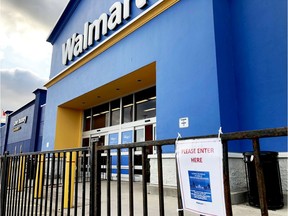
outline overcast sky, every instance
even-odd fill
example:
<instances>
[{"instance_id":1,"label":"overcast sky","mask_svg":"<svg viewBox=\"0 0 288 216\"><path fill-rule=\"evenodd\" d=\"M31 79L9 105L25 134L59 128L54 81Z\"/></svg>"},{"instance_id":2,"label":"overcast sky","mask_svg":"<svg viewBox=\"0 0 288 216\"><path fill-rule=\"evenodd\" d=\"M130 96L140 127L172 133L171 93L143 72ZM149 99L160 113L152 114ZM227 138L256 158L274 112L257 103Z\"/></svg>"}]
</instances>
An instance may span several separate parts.
<instances>
[{"instance_id":1,"label":"overcast sky","mask_svg":"<svg viewBox=\"0 0 288 216\"><path fill-rule=\"evenodd\" d=\"M0 99L1 110L10 110L14 111L23 106L35 98L32 92L38 88L43 88L44 83L48 81L50 70L52 47L46 40L51 31L66 5L69 0L1 0L0 5L0 64L1 80Z\"/></svg>"}]
</instances>

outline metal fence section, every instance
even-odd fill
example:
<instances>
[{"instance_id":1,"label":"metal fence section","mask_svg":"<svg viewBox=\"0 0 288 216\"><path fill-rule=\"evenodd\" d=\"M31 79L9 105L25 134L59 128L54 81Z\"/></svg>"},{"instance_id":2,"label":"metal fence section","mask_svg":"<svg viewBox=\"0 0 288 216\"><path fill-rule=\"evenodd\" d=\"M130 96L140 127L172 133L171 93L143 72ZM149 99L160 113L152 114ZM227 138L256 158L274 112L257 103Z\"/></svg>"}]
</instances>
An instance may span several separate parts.
<instances>
[{"instance_id":1,"label":"metal fence section","mask_svg":"<svg viewBox=\"0 0 288 216\"><path fill-rule=\"evenodd\" d=\"M128 161L128 167L125 168L125 180L129 186L124 188L128 193L128 202L124 204L128 211L130 216L137 215L135 207L135 170L133 158L135 149L141 149L141 165L142 169L141 186L141 194L142 198L141 208L143 216L147 216L149 212L147 185L148 187L150 169L148 155L152 147L156 150L158 171L158 199L159 213L154 212L153 215L165 216L165 211L162 156L162 147L168 145L175 145L175 139L168 139L166 140L152 141L136 143L113 145L103 145L100 140L92 143L91 147L75 149L27 154L13 155L6 154L0 157L0 215L84 215L98 216L103 215L109 216L114 215L121 216L123 211L123 170L122 160L124 151ZM287 136L287 127L281 128L224 134L221 136L223 147L223 164L225 203L227 216L232 214L229 179L228 160L228 145L229 141L246 139L251 140L254 150L260 206L262 215L268 215L266 199L264 179L260 159L260 146L259 139L269 137ZM177 178L178 204L178 209L182 209L181 195L178 180ZM219 135L211 135L207 136L183 138L188 139L209 138L216 137ZM112 192L112 185L116 184L116 192ZM184 216L184 211L178 211L178 216ZM112 175L116 181L112 182Z\"/></svg>"},{"instance_id":2,"label":"metal fence section","mask_svg":"<svg viewBox=\"0 0 288 216\"><path fill-rule=\"evenodd\" d=\"M101 216L101 196L100 161L101 155L104 151L107 155L107 161L108 167L107 172L107 176L111 176L111 170L109 169L111 161L110 154L111 150L117 149L117 214L118 216L122 215L121 206L121 149L128 149L130 161L129 162L129 215L134 215L133 202L133 176L131 159L133 148L142 148L142 177L143 215L148 216L147 201L147 172L149 171L147 165L148 164L147 153L147 148L155 147L157 151L159 203L159 215L164 216L165 214L163 182L162 151L162 147L166 145L174 145L176 140L174 139L169 139L167 140L155 141L127 144L104 146L97 142L92 148L91 154L94 159L95 163L92 164L92 169L95 174L95 186L92 192L96 197L93 197L93 203L97 204L93 207L92 205L90 210L92 215ZM226 214L230 216L232 213L229 178L228 157L228 141L248 139L252 141L255 157L257 181L258 186L261 214L264 215L268 215L265 187L262 167L260 160L260 146L259 139L271 137L287 136L287 127L281 128L232 133L223 134L221 137L223 146L223 164L224 186ZM111 209L110 202L111 198L110 189L110 180L107 179L107 216L111 215ZM182 209L181 195L178 182L177 188L178 190L178 209ZM210 136L192 137L184 138L186 139L193 139L217 137L219 135L208 135ZM178 214L180 216L184 215L184 211L179 211Z\"/></svg>"},{"instance_id":3,"label":"metal fence section","mask_svg":"<svg viewBox=\"0 0 288 216\"><path fill-rule=\"evenodd\" d=\"M89 179L87 177L89 161L89 152L87 148L30 154L10 155L6 153L1 159L1 204L0 215L72 215L72 206L74 206L73 211L74 215L79 215L79 210L82 216L87 213L89 204L89 188L86 184ZM79 191L81 191L81 198L79 200Z\"/></svg>"}]
</instances>

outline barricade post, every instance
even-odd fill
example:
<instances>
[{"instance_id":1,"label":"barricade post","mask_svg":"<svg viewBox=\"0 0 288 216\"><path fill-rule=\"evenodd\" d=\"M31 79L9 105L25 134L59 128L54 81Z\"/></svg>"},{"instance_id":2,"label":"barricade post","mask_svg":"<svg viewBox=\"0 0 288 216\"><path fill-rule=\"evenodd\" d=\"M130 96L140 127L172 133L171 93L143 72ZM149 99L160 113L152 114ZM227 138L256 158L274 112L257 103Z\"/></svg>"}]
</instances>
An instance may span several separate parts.
<instances>
[{"instance_id":1,"label":"barricade post","mask_svg":"<svg viewBox=\"0 0 288 216\"><path fill-rule=\"evenodd\" d=\"M18 179L18 190L19 192L23 190L24 185L25 167L25 156L20 156L20 167Z\"/></svg>"},{"instance_id":2,"label":"barricade post","mask_svg":"<svg viewBox=\"0 0 288 216\"><path fill-rule=\"evenodd\" d=\"M34 197L35 198L40 198L42 197L42 193L43 189L42 191L43 185L42 186L43 178L43 167L44 159L45 161L44 155L39 155L39 160L40 160L36 170L35 188Z\"/></svg>"},{"instance_id":3,"label":"barricade post","mask_svg":"<svg viewBox=\"0 0 288 216\"><path fill-rule=\"evenodd\" d=\"M71 208L73 205L74 184L76 165L75 163L76 159L76 152L67 152L66 157L66 162L65 164L66 168L64 186L65 184L64 195L64 208Z\"/></svg>"}]
</instances>

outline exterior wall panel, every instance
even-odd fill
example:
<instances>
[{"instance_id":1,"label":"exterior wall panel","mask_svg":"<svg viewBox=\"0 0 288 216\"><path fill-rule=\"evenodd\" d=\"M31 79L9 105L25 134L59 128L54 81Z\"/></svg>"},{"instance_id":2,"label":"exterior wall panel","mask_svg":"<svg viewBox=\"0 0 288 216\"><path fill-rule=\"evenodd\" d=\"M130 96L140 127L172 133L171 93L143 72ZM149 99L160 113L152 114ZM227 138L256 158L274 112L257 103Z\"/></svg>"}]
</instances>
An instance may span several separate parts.
<instances>
[{"instance_id":1,"label":"exterior wall panel","mask_svg":"<svg viewBox=\"0 0 288 216\"><path fill-rule=\"evenodd\" d=\"M237 91L237 95L239 110L240 130L247 130L280 127L287 126L287 0L274 1L270 0L264 2L259 0L247 1L238 0L233 2L231 11L233 23L232 25L234 40L234 55ZM263 141L262 150L271 150L287 152L287 138L273 141L278 144L271 147L271 141ZM249 150L244 146L243 151Z\"/></svg>"},{"instance_id":2,"label":"exterior wall panel","mask_svg":"<svg viewBox=\"0 0 288 216\"><path fill-rule=\"evenodd\" d=\"M9 128L7 131L8 135L7 144L7 149L5 149L11 153L15 153L15 146L16 148L16 153L19 153L21 148L23 152L26 151L30 151L30 142L32 133L33 121L33 117L35 106L36 105L33 103L21 112L16 114L11 117L10 122ZM16 124L14 123L25 117L27 117L27 121L22 123L14 125Z\"/></svg>"},{"instance_id":3,"label":"exterior wall panel","mask_svg":"<svg viewBox=\"0 0 288 216\"><path fill-rule=\"evenodd\" d=\"M103 86L153 62L156 64L157 120L156 139L175 138L178 132L185 136L203 135L217 133L220 126L226 132L287 126L287 4L285 0L276 1L269 0L264 3L258 0L248 1L195 1L181 0L163 12L92 59L84 61L83 65L59 81L49 85L43 143L43 150L54 149L57 109L65 103ZM61 64L62 46L73 33L83 33L84 22L97 20L101 13L108 13L109 7L116 1L110 0L95 3L94 1L81 1L59 35L53 42L53 49L51 73L51 79L67 67ZM286 139L277 139L278 146L270 148L269 140L264 142L262 150L287 151ZM241 152L250 150L245 143L235 143L228 148L232 152ZM182 117L189 117L189 128L179 128L178 120ZM132 17L140 11L133 6L131 10ZM78 110L84 110L79 103ZM174 150L169 148L164 151L170 152ZM131 0L131 6L136 2Z\"/></svg>"},{"instance_id":4,"label":"exterior wall panel","mask_svg":"<svg viewBox=\"0 0 288 216\"><path fill-rule=\"evenodd\" d=\"M204 134L217 132L220 126L219 108L217 87L217 71L215 57L215 46L213 24L213 8L212 1L184 1L176 4L120 41L100 55L76 70L60 81L49 88L47 105L51 116L56 116L56 106L94 89L131 72L152 62L156 62L157 113L157 138L161 139L177 136L177 132L182 132L183 136ZM53 117L46 120L44 132L44 143L53 143L56 119ZM186 129L180 131L178 123L180 117L188 117L192 120L190 130ZM54 56L59 58L58 47L62 43L54 43ZM59 70L60 67L53 66L52 70ZM59 96L59 93L64 90L65 94ZM63 41L62 34L58 40ZM172 98L175 103L170 103ZM77 11L73 16L77 17ZM209 126L204 128L204 124Z\"/></svg>"}]
</instances>

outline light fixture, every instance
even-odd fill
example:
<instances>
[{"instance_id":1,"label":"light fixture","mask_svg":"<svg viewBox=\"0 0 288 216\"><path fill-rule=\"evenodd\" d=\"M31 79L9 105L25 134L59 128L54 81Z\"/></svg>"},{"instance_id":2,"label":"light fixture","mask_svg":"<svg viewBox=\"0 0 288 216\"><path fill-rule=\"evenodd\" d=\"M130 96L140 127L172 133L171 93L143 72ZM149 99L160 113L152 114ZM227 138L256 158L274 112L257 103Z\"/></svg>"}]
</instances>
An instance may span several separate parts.
<instances>
[{"instance_id":1,"label":"light fixture","mask_svg":"<svg viewBox=\"0 0 288 216\"><path fill-rule=\"evenodd\" d=\"M148 101L148 99L142 99L144 100L137 101L136 104L138 104L143 103Z\"/></svg>"},{"instance_id":2,"label":"light fixture","mask_svg":"<svg viewBox=\"0 0 288 216\"><path fill-rule=\"evenodd\" d=\"M147 112L156 110L156 108L151 108L144 110L144 112Z\"/></svg>"},{"instance_id":3,"label":"light fixture","mask_svg":"<svg viewBox=\"0 0 288 216\"><path fill-rule=\"evenodd\" d=\"M104 112L100 112L100 114L105 114L109 112L110 111L102 111Z\"/></svg>"},{"instance_id":4,"label":"light fixture","mask_svg":"<svg viewBox=\"0 0 288 216\"><path fill-rule=\"evenodd\" d=\"M113 108L112 111L115 111L120 110L120 107L116 107L118 108Z\"/></svg>"},{"instance_id":5,"label":"light fixture","mask_svg":"<svg viewBox=\"0 0 288 216\"><path fill-rule=\"evenodd\" d=\"M122 107L126 108L134 105L132 104L134 103L130 103L130 104L125 105Z\"/></svg>"}]
</instances>

